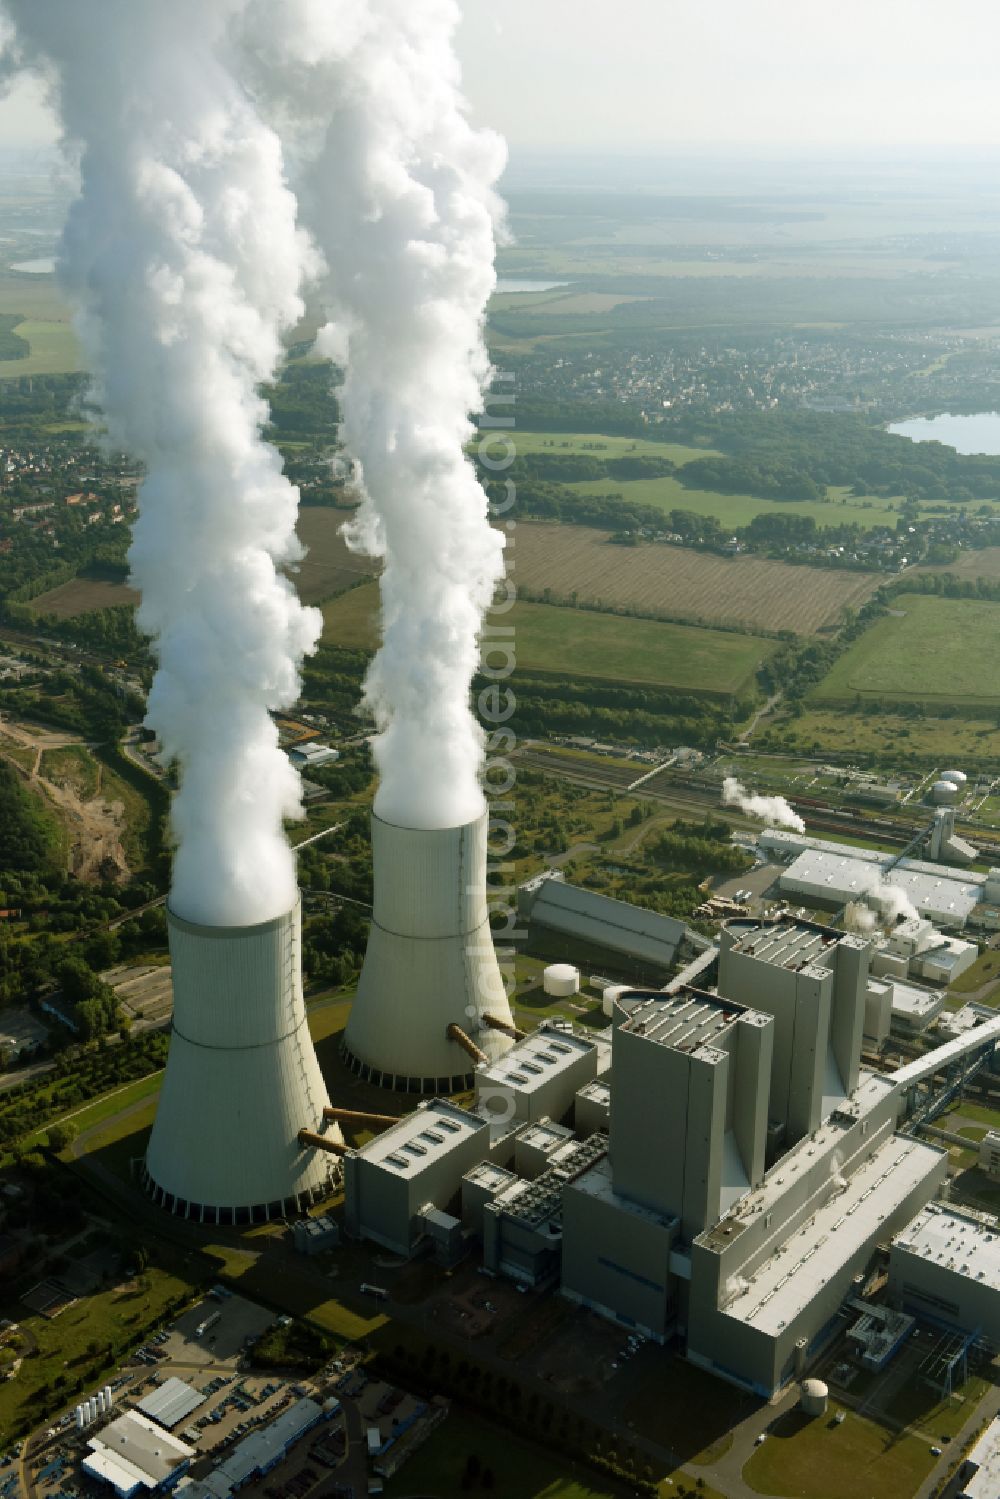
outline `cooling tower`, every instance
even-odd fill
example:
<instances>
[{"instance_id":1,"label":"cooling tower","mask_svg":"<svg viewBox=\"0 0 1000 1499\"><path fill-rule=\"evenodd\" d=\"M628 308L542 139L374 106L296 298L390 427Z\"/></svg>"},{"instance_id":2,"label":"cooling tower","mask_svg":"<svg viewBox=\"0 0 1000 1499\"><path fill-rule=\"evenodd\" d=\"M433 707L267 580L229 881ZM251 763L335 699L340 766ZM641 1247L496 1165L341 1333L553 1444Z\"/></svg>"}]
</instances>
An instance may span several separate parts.
<instances>
[{"instance_id":1,"label":"cooling tower","mask_svg":"<svg viewBox=\"0 0 1000 1499\"><path fill-rule=\"evenodd\" d=\"M352 1069L376 1084L409 1092L453 1092L471 1086L477 1057L494 1061L513 1044L513 1022L489 927L486 891L487 855L487 815L462 826L431 830L410 829L372 817L374 885L373 919L357 995L345 1033L343 1053Z\"/></svg>"},{"instance_id":2,"label":"cooling tower","mask_svg":"<svg viewBox=\"0 0 1000 1499\"><path fill-rule=\"evenodd\" d=\"M168 933L173 975L174 1010L168 1061L145 1165L145 1184L158 1202L174 1213L208 1223L245 1224L295 1212L330 1189L331 1155L298 1145L298 1131L305 1129L341 1139L337 1125L324 1126L323 1110L329 1102L308 1028L301 984L300 949L301 907L297 904L282 916L251 927L209 927L182 920L168 910Z\"/></svg>"}]
</instances>

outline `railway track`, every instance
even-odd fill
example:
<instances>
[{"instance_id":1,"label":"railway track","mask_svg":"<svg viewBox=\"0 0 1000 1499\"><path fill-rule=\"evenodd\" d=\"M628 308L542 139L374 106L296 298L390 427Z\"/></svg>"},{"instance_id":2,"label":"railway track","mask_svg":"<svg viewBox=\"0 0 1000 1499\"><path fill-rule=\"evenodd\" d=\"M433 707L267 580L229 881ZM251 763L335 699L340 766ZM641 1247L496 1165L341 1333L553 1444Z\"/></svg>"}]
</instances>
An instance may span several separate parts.
<instances>
[{"instance_id":1,"label":"railway track","mask_svg":"<svg viewBox=\"0 0 1000 1499\"><path fill-rule=\"evenodd\" d=\"M920 828L919 822L871 815L851 809L841 809L819 799L789 796L788 801L810 831L867 837L876 842L902 848L910 843ZM640 766L609 761L606 765L582 761L559 753L522 748L515 753L518 762L574 782L604 790L626 791L643 774ZM637 795L680 808L702 807L739 828L759 827L759 823L721 805L719 784L665 770L644 781ZM1000 859L1000 844L984 841L974 827L962 824L962 833L974 840L984 859Z\"/></svg>"}]
</instances>

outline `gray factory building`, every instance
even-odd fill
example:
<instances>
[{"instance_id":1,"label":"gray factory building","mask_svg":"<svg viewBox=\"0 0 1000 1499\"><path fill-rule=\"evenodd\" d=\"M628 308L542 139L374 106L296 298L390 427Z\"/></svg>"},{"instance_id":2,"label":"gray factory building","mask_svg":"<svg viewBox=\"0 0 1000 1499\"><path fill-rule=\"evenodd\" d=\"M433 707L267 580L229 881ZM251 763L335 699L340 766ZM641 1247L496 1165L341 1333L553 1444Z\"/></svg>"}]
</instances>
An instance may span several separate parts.
<instances>
[{"instance_id":1,"label":"gray factory building","mask_svg":"<svg viewBox=\"0 0 1000 1499\"><path fill-rule=\"evenodd\" d=\"M483 1205L483 1259L485 1268L523 1284L536 1286L559 1275L563 1244L563 1205L565 1189L606 1155L608 1144L606 1136L596 1132L584 1141L567 1142L558 1153L558 1160L533 1182L517 1178Z\"/></svg>"},{"instance_id":2,"label":"gray factory building","mask_svg":"<svg viewBox=\"0 0 1000 1499\"><path fill-rule=\"evenodd\" d=\"M996 1346L1000 1341L1000 1234L993 1219L938 1203L928 1205L893 1241L890 1254L889 1295L894 1304L915 1315L968 1333L977 1332Z\"/></svg>"},{"instance_id":3,"label":"gray factory building","mask_svg":"<svg viewBox=\"0 0 1000 1499\"><path fill-rule=\"evenodd\" d=\"M596 1130L608 1131L610 1124L610 1105L611 1093L609 1084L604 1078L598 1078L584 1085L575 1095L574 1124L578 1136L585 1137Z\"/></svg>"},{"instance_id":4,"label":"gray factory building","mask_svg":"<svg viewBox=\"0 0 1000 1499\"><path fill-rule=\"evenodd\" d=\"M435 1099L425 1103L361 1147L344 1156L345 1224L351 1237L371 1239L400 1254L409 1255L428 1228L421 1216L427 1207L443 1209L460 1190L463 1176L470 1168L488 1157L490 1150L490 1126L484 1119L445 1100Z\"/></svg>"},{"instance_id":5,"label":"gray factory building","mask_svg":"<svg viewBox=\"0 0 1000 1499\"><path fill-rule=\"evenodd\" d=\"M599 1049L596 1042L576 1034L568 1027L548 1022L517 1043L499 1060L479 1065L475 1074L477 1108L487 1117L500 1122L530 1122L547 1117L558 1121L572 1108L576 1091L599 1072Z\"/></svg>"},{"instance_id":6,"label":"gray factory building","mask_svg":"<svg viewBox=\"0 0 1000 1499\"><path fill-rule=\"evenodd\" d=\"M859 936L844 935L816 923L732 921L721 930L718 991L775 1017L774 1052L768 1108L770 1117L782 1132L786 1148L817 1128L823 1118L854 1091L858 1080L871 945Z\"/></svg>"},{"instance_id":7,"label":"gray factory building","mask_svg":"<svg viewBox=\"0 0 1000 1499\"><path fill-rule=\"evenodd\" d=\"M609 1155L563 1188L563 1293L660 1341L679 1332L694 1363L769 1398L821 1348L878 1243L886 1243L934 1194L948 1169L945 1152L895 1134L900 1098L894 1079L860 1069L869 944L810 923L732 923L724 935L717 996L685 988L673 994L624 993L615 1004ZM779 1153L773 1164L764 1164L767 1147Z\"/></svg>"},{"instance_id":8,"label":"gray factory building","mask_svg":"<svg viewBox=\"0 0 1000 1499\"><path fill-rule=\"evenodd\" d=\"M669 975L682 942L689 936L685 923L564 881L560 876L548 873L526 882L518 891L518 912L521 919L530 923L533 937L544 936L546 946L556 956L571 956L576 961L605 954L620 955L628 959L628 967L646 969L651 979ZM697 944L704 945L703 939L690 934Z\"/></svg>"}]
</instances>

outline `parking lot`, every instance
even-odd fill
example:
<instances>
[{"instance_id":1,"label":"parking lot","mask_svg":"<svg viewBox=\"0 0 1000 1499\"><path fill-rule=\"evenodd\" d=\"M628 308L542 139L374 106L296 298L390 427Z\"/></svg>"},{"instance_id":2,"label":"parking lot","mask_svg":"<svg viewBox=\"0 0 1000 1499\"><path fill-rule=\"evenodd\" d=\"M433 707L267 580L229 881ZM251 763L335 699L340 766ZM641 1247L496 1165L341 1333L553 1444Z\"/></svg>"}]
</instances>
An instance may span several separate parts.
<instances>
[{"instance_id":1,"label":"parking lot","mask_svg":"<svg viewBox=\"0 0 1000 1499\"><path fill-rule=\"evenodd\" d=\"M234 1293L219 1301L208 1298L193 1309L183 1314L171 1328L162 1346L166 1359L187 1365L205 1366L236 1361L248 1343L261 1335L274 1320L270 1313Z\"/></svg>"}]
</instances>

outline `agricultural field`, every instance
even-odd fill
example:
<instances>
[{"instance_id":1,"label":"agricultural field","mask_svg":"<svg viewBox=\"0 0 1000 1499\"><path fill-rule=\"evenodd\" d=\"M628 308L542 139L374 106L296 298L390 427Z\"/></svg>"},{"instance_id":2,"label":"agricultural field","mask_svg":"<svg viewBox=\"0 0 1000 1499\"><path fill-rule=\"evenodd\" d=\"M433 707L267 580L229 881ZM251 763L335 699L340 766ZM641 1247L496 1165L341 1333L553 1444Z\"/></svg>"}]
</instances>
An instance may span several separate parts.
<instances>
[{"instance_id":1,"label":"agricultural field","mask_svg":"<svg viewBox=\"0 0 1000 1499\"><path fill-rule=\"evenodd\" d=\"M503 443L509 435L519 457L540 453L563 457L583 454L602 459L629 457L651 457L666 458L679 465L696 458L720 455L717 449L662 442L629 436L568 432L542 432L498 429L495 433L498 443ZM484 430L471 446L471 451L475 451L482 440L491 434Z\"/></svg>"},{"instance_id":2,"label":"agricultural field","mask_svg":"<svg viewBox=\"0 0 1000 1499\"><path fill-rule=\"evenodd\" d=\"M5 271L0 273L0 314L12 314L21 319L13 331L30 345L30 352L25 358L0 360L0 379L41 374L68 373L79 369L79 349L70 318L70 312L59 291L53 275L26 275Z\"/></svg>"},{"instance_id":3,"label":"agricultural field","mask_svg":"<svg viewBox=\"0 0 1000 1499\"><path fill-rule=\"evenodd\" d=\"M85 613L123 605L135 605L138 601L138 593L124 585L97 579L75 578L31 599L31 609L38 614L51 615L58 619L72 618Z\"/></svg>"},{"instance_id":4,"label":"agricultural field","mask_svg":"<svg viewBox=\"0 0 1000 1499\"><path fill-rule=\"evenodd\" d=\"M586 495L603 495L620 492L624 500L653 506L665 512L675 509L716 517L723 526L744 527L759 513L776 511L812 517L819 528L856 524L867 530L882 525L896 526L903 500L877 497L855 497L844 487L831 486L827 501L780 501L747 495L724 494L685 487L676 476L625 481L606 479L572 483L566 487Z\"/></svg>"},{"instance_id":5,"label":"agricultural field","mask_svg":"<svg viewBox=\"0 0 1000 1499\"><path fill-rule=\"evenodd\" d=\"M1000 547L989 547L981 549L963 549L955 561L945 566L922 565L912 570L916 573L947 573L962 579L974 581L981 578L994 582L1000 581Z\"/></svg>"},{"instance_id":6,"label":"agricultural field","mask_svg":"<svg viewBox=\"0 0 1000 1499\"><path fill-rule=\"evenodd\" d=\"M518 603L503 622L513 626L518 667L557 675L654 685L702 694L735 695L751 686L757 668L775 647L772 642L751 636L544 604ZM324 644L371 650L377 642L378 589L374 582L351 590L324 608Z\"/></svg>"},{"instance_id":7,"label":"agricultural field","mask_svg":"<svg viewBox=\"0 0 1000 1499\"><path fill-rule=\"evenodd\" d=\"M1000 705L1000 680L989 664L1000 658L1000 604L984 601L904 594L895 597L891 612L871 626L839 660L810 696L813 703L852 703L858 698L956 707L982 711Z\"/></svg>"},{"instance_id":8,"label":"agricultural field","mask_svg":"<svg viewBox=\"0 0 1000 1499\"><path fill-rule=\"evenodd\" d=\"M879 586L881 575L793 565L750 556L726 558L659 543L635 548L611 544L605 531L582 527L545 523L520 523L516 535L516 577L520 588L536 597L548 588L552 597L608 607L630 606L646 612L708 624L732 624L771 631L792 630L803 636L837 623L844 607L859 609Z\"/></svg>"},{"instance_id":9,"label":"agricultural field","mask_svg":"<svg viewBox=\"0 0 1000 1499\"><path fill-rule=\"evenodd\" d=\"M307 604L322 603L349 587L361 577L370 576L377 570L376 561L349 551L340 531L347 517L345 511L319 506L305 506L300 509L296 530L300 540L307 549L307 557L296 566L293 575L300 598Z\"/></svg>"},{"instance_id":10,"label":"agricultural field","mask_svg":"<svg viewBox=\"0 0 1000 1499\"><path fill-rule=\"evenodd\" d=\"M953 718L907 717L897 714L850 712L811 704L801 716L765 720L754 742L802 754L871 755L876 763L897 771L901 764L918 763L928 767L955 762L971 768L1000 768L1000 732L995 719L957 717Z\"/></svg>"}]
</instances>

